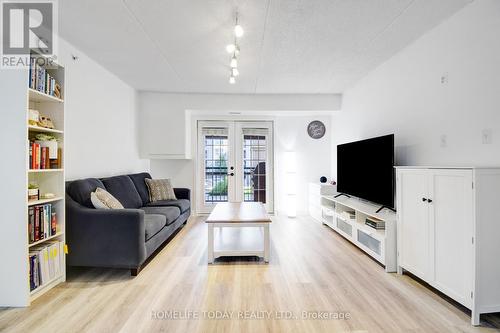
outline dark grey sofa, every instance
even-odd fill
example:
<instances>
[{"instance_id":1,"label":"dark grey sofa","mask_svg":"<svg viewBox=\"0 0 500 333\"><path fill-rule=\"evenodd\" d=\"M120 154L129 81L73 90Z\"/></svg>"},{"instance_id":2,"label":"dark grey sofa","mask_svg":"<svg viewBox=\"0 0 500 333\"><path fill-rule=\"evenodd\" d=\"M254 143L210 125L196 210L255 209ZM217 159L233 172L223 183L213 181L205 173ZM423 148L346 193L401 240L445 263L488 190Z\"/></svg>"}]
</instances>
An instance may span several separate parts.
<instances>
[{"instance_id":1,"label":"dark grey sofa","mask_svg":"<svg viewBox=\"0 0 500 333\"><path fill-rule=\"evenodd\" d=\"M149 202L149 194L145 179L152 177L147 173L140 173L99 179L91 178L66 182L66 240L69 250L67 257L67 263L71 266L82 266L124 268L130 269L132 275L137 275L141 268L150 256L186 222L190 214L190 190L185 188L174 188L177 200ZM125 209L114 210L100 209L94 209L89 196L98 187L105 189L121 202Z\"/></svg>"}]
</instances>

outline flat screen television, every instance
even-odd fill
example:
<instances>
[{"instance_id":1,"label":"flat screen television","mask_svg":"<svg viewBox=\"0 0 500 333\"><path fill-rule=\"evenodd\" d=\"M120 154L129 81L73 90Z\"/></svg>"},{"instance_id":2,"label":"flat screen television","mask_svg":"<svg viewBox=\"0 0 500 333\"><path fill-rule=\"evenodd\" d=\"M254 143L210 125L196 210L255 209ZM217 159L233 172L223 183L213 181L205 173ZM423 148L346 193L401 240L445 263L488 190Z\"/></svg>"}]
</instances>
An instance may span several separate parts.
<instances>
[{"instance_id":1,"label":"flat screen television","mask_svg":"<svg viewBox=\"0 0 500 333\"><path fill-rule=\"evenodd\" d=\"M337 192L350 195L370 201L390 208L394 208L394 188L395 184L394 179L394 134L343 144L337 146Z\"/></svg>"}]
</instances>

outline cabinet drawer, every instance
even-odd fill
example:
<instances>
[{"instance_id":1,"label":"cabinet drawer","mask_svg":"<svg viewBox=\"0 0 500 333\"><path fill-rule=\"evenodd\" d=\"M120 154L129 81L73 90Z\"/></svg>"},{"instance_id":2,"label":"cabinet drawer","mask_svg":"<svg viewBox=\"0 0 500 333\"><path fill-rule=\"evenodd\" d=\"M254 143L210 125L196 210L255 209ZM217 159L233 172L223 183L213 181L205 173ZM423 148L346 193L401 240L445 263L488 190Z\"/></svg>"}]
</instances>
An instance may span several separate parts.
<instances>
[{"instance_id":1,"label":"cabinet drawer","mask_svg":"<svg viewBox=\"0 0 500 333\"><path fill-rule=\"evenodd\" d=\"M336 222L337 228L350 236L352 236L352 226L341 219L340 218L336 218Z\"/></svg>"},{"instance_id":2,"label":"cabinet drawer","mask_svg":"<svg viewBox=\"0 0 500 333\"><path fill-rule=\"evenodd\" d=\"M381 255L381 242L360 230L357 230L357 234L358 242L362 244L374 252L379 255Z\"/></svg>"}]
</instances>

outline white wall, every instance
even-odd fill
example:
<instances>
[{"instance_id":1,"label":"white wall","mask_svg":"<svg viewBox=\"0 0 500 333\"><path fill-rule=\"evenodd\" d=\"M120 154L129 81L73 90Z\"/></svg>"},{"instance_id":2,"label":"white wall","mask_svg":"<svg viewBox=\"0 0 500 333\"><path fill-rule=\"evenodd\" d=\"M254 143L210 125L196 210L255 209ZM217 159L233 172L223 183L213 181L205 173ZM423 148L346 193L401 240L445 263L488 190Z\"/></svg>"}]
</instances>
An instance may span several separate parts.
<instances>
[{"instance_id":1,"label":"white wall","mask_svg":"<svg viewBox=\"0 0 500 333\"><path fill-rule=\"evenodd\" d=\"M136 91L70 44L61 39L59 45L59 60L65 67L65 161L66 179L112 175L149 170L149 161L139 158L137 126L137 95ZM73 54L79 57L75 62L72 58Z\"/></svg>"},{"instance_id":2,"label":"white wall","mask_svg":"<svg viewBox=\"0 0 500 333\"><path fill-rule=\"evenodd\" d=\"M223 95L211 94L177 94L141 92L139 96L141 155L145 157L152 153L173 156L191 155L193 159L152 159L150 164L153 177L159 178L170 177L175 187L188 187L195 191L196 141L197 132L195 119L219 119L274 120L275 132L275 212L284 209L284 174L279 171L284 169L282 160L285 151L296 151L298 162L298 183L297 212L301 214L307 212L307 181L319 181L319 177L324 175L330 178L331 160L330 114L334 110L339 110L341 103L341 95ZM309 122L316 119L324 121L328 132L320 141L308 138L306 129ZM192 154L184 151L187 141ZM230 115L234 111L242 112L240 116ZM186 132L191 138L185 138Z\"/></svg>"},{"instance_id":3,"label":"white wall","mask_svg":"<svg viewBox=\"0 0 500 333\"><path fill-rule=\"evenodd\" d=\"M330 116L277 116L272 118L264 117L265 120L273 119L274 123L275 161L275 212L281 212L285 211L286 187L284 159L284 153L288 151L295 151L297 155L297 214L307 214L308 199L307 198L308 182L312 181L319 182L319 177L324 176L330 178L331 164L331 139L329 134L330 128ZM171 178L174 187L188 187L196 191L195 180L196 156L190 160L151 160L151 173L154 178ZM326 124L327 134L321 139L316 140L309 137L306 130L308 123L314 120L321 120ZM191 132L196 136L196 129ZM193 137L193 142L197 141Z\"/></svg>"},{"instance_id":4,"label":"white wall","mask_svg":"<svg viewBox=\"0 0 500 333\"><path fill-rule=\"evenodd\" d=\"M344 94L342 111L332 117L332 138L334 144L390 133L396 134L396 159L399 165L500 165L500 0L476 0L377 68ZM492 144L482 144L482 129L492 130ZM336 157L333 153L332 164L334 174L336 170ZM440 83L443 75L447 76L447 83ZM441 138L446 135L446 145L442 145Z\"/></svg>"},{"instance_id":5,"label":"white wall","mask_svg":"<svg viewBox=\"0 0 500 333\"><path fill-rule=\"evenodd\" d=\"M341 95L337 94L253 94L184 94L149 92L139 92L140 146L141 156L145 158L153 157L184 158L191 158L191 127L189 114L198 115L209 114L230 116L234 113L257 114L268 116L275 114L295 114L303 112L310 114L327 113L340 109L341 101Z\"/></svg>"},{"instance_id":6,"label":"white wall","mask_svg":"<svg viewBox=\"0 0 500 333\"><path fill-rule=\"evenodd\" d=\"M308 182L319 182L320 176L326 176L329 180L331 177L331 161L332 149L330 133L331 129L331 117L325 116L310 116L292 117L288 116L286 117L277 117L275 121L275 151L276 163L275 186L276 210L281 213L286 213L286 194L285 157L285 152L290 151L296 152L297 168L297 215L307 214L308 206ZM320 120L325 124L327 131L324 137L320 139L313 139L308 136L306 129L308 124L314 120Z\"/></svg>"}]
</instances>

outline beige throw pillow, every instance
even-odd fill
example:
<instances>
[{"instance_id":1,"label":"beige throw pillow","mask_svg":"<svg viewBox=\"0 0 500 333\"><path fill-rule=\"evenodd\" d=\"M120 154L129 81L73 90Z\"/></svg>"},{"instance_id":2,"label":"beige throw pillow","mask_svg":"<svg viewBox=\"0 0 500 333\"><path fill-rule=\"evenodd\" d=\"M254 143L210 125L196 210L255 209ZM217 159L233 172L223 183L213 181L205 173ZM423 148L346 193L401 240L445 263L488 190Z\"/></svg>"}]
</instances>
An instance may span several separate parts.
<instances>
[{"instance_id":1,"label":"beige throw pillow","mask_svg":"<svg viewBox=\"0 0 500 333\"><path fill-rule=\"evenodd\" d=\"M146 178L145 181L149 191L149 196L150 202L165 200L175 200L177 199L174 192L170 179L154 179L156 180Z\"/></svg>"},{"instance_id":2,"label":"beige throw pillow","mask_svg":"<svg viewBox=\"0 0 500 333\"><path fill-rule=\"evenodd\" d=\"M106 209L124 209L123 205L113 196L108 192L105 190L101 188L97 188L96 191L91 193L91 201L95 208Z\"/></svg>"}]
</instances>

